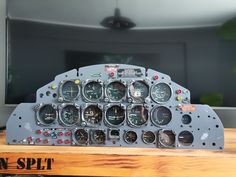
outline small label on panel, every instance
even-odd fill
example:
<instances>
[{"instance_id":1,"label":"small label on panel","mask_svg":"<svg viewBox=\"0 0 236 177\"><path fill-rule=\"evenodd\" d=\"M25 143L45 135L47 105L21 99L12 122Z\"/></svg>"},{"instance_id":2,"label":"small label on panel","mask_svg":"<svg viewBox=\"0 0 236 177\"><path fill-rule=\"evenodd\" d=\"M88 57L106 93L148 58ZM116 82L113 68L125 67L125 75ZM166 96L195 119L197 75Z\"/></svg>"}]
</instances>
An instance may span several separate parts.
<instances>
[{"instance_id":1,"label":"small label on panel","mask_svg":"<svg viewBox=\"0 0 236 177\"><path fill-rule=\"evenodd\" d=\"M118 77L124 78L137 77L141 77L143 74L141 70L141 69L126 68L124 69L118 69L117 76L118 74Z\"/></svg>"},{"instance_id":2,"label":"small label on panel","mask_svg":"<svg viewBox=\"0 0 236 177\"><path fill-rule=\"evenodd\" d=\"M192 112L196 111L196 106L191 104L187 105L182 105L180 108L181 110L185 112L188 111Z\"/></svg>"},{"instance_id":3,"label":"small label on panel","mask_svg":"<svg viewBox=\"0 0 236 177\"><path fill-rule=\"evenodd\" d=\"M112 73L110 72L116 73L119 67L118 65L105 65L105 72Z\"/></svg>"}]
</instances>

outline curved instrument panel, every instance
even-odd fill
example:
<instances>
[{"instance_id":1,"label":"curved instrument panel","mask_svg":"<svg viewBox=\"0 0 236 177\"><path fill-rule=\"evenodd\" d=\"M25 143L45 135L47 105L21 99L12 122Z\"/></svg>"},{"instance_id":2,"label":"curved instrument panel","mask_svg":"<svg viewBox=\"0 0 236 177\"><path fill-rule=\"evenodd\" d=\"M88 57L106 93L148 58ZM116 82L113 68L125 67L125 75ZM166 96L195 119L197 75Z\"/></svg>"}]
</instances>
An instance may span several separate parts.
<instances>
[{"instance_id":1,"label":"curved instrument panel","mask_svg":"<svg viewBox=\"0 0 236 177\"><path fill-rule=\"evenodd\" d=\"M165 148L212 149L224 149L224 128L219 118L213 110L208 105L192 105L190 102L190 91L172 81L169 76L153 70L132 65L116 64L103 64L99 65L94 65L72 70L56 76L54 81L37 90L37 98L36 103L23 103L17 106L11 115L7 123L7 144L47 145L71 146L119 146L132 147Z\"/></svg>"}]
</instances>

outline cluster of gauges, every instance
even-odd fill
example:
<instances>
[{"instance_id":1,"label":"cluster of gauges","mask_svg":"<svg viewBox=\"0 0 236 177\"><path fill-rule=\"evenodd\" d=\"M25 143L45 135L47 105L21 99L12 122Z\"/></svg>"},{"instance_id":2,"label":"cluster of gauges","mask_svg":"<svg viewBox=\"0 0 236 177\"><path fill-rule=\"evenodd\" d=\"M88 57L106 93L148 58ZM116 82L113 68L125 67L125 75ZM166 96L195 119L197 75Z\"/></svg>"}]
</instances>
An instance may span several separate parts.
<instances>
[{"instance_id":1,"label":"cluster of gauges","mask_svg":"<svg viewBox=\"0 0 236 177\"><path fill-rule=\"evenodd\" d=\"M83 126L97 126L101 125L104 116L104 123L109 127L118 127L125 124L124 123L127 116L127 124L131 127L139 127L147 125L150 116L150 118L152 123L156 126L162 126L166 125L170 122L172 118L172 114L170 109L164 106L159 106L153 107L150 112L145 105L141 104L132 104L128 106L121 104L114 104L116 103L104 105L96 104L86 104L81 107L76 104L72 103L68 103L66 104L64 103L57 106L54 104L39 104L36 108L36 117L39 124L46 126L50 125L55 123L59 116L59 123L64 126L71 126L80 124ZM184 121L190 121L186 117Z\"/></svg>"},{"instance_id":2,"label":"cluster of gauges","mask_svg":"<svg viewBox=\"0 0 236 177\"><path fill-rule=\"evenodd\" d=\"M127 95L130 102L141 103L145 102L145 99L150 95L153 100L157 103L165 103L171 98L172 92L171 88L168 84L163 82L154 84L150 89L148 81L142 80L133 81L128 83L128 84L123 81L117 81L119 80L103 83L98 80L89 80L91 81L86 81L82 83L82 92L84 100L90 102L95 102L100 101L104 98L104 101L111 102L117 102L126 101ZM60 94L59 100L62 101L69 101L69 102L77 100L80 96L80 91L81 89L79 80L69 80L65 81L62 81L59 91L59 96ZM105 99L104 96L105 94Z\"/></svg>"},{"instance_id":3,"label":"cluster of gauges","mask_svg":"<svg viewBox=\"0 0 236 177\"><path fill-rule=\"evenodd\" d=\"M106 130L96 129L92 129L88 130L86 129L82 129L78 128L80 129L74 129L73 132L73 138L74 142L78 145L97 144L106 144L106 142L107 138L113 142L115 143L117 139L118 141L122 136L124 141L128 144L132 144L137 143L138 135L135 131L136 130L128 130L123 132L123 135L120 135L120 130L118 129L108 129L107 136L106 134ZM142 135L140 136L143 143L148 144L157 144L158 147L175 147L176 145L176 137L175 133L171 130L160 130L156 132L150 131L142 131ZM178 136L178 141L181 145L186 146L190 146L193 142L194 138L192 133L188 131L182 131Z\"/></svg>"}]
</instances>

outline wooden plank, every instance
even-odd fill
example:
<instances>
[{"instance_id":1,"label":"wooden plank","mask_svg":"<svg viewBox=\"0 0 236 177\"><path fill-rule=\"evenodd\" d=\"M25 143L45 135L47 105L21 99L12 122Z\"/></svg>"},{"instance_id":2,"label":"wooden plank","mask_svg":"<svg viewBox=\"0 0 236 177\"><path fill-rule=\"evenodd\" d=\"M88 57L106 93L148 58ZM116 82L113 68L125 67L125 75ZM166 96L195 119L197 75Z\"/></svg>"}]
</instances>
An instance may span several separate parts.
<instances>
[{"instance_id":1,"label":"wooden plank","mask_svg":"<svg viewBox=\"0 0 236 177\"><path fill-rule=\"evenodd\" d=\"M5 134L0 132L0 173L15 174L36 174L59 175L72 175L76 176L80 175L85 176L153 176L176 177L191 176L195 177L204 176L213 177L228 176L236 176L236 129L225 129L225 148L223 151L201 150L160 149L139 148L105 147L70 147L48 146L21 146L5 145ZM7 161L8 169L4 169L3 163ZM17 169L17 165L20 168L25 167L22 169ZM30 169L27 169L27 162ZM34 162L36 164L29 165Z\"/></svg>"}]
</instances>

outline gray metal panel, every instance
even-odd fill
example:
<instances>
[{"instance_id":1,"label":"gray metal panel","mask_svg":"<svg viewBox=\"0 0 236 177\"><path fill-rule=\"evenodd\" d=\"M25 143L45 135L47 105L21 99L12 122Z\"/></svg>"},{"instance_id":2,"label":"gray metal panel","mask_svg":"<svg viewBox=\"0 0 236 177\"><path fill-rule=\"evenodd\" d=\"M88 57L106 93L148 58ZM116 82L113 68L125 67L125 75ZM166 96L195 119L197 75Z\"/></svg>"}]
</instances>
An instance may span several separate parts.
<instances>
[{"instance_id":1,"label":"gray metal panel","mask_svg":"<svg viewBox=\"0 0 236 177\"><path fill-rule=\"evenodd\" d=\"M121 146L132 147L163 148L174 148L219 149L223 149L224 145L224 128L219 118L213 110L208 105L190 105L190 91L173 82L169 76L150 69L146 70L141 67L130 65L116 64L118 65L111 64L107 69L107 65L94 65L81 68L77 71L76 69L67 72L56 76L55 80L41 88L37 92L37 99L36 103L25 103L18 105L10 117L7 123L7 144L14 144L59 145L78 145L74 137L74 132L78 129L83 129L87 131L89 135L87 146ZM57 116L56 121L47 126L40 124L36 117L38 107L44 104L54 104L57 108L57 115L61 105L72 104L63 100L60 94L61 84L66 80L80 80L79 88L88 80L100 80L103 84L105 90L107 83L119 80L125 83L128 88L130 82L138 80L144 80L149 84L150 92L154 84L161 83L166 83L171 87L172 93L171 97L166 103L156 103L149 94L143 103L137 103L131 100L129 94L120 102L110 102L103 93L103 98L96 103L89 102L80 94L77 99L72 101L80 107L80 118L77 124L70 126L63 125ZM149 113L147 122L142 127L133 127L128 123L127 116L128 106L137 104L145 106ZM126 116L124 122L120 125L116 127L108 125L105 118L106 111L110 105L122 105L125 109ZM82 114L84 109L90 104L99 105L103 112L102 121L96 126L88 124L83 118ZM151 120L153 110L161 106L163 106L170 110L172 117L170 121L167 125L157 126ZM166 146L160 143L160 131L170 130L173 134L175 139L174 144L170 146ZM92 138L94 130L103 130L106 136L105 144L94 144ZM131 144L127 143L124 139L124 133L131 130L137 133L137 140ZM144 143L142 138L143 132L152 131L155 135L155 142L148 144ZM182 131L187 131L194 136L192 142L185 144L180 142L182 136L179 138ZM118 76L118 69L128 69L128 71L142 71L137 76L132 73L132 77L122 77ZM110 130L119 130L119 138L115 139L110 136ZM187 115L191 117L191 121L186 124L182 122L183 115ZM184 106L190 106L191 109L183 109ZM181 93L177 93L176 90L181 90ZM49 135L45 137L45 131ZM178 95L181 99L177 99ZM114 75L111 76L112 71ZM60 133L64 135L59 136Z\"/></svg>"}]
</instances>

